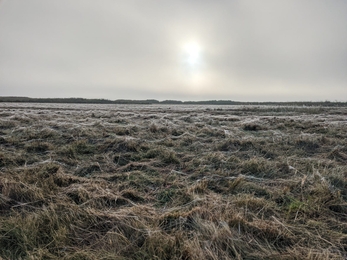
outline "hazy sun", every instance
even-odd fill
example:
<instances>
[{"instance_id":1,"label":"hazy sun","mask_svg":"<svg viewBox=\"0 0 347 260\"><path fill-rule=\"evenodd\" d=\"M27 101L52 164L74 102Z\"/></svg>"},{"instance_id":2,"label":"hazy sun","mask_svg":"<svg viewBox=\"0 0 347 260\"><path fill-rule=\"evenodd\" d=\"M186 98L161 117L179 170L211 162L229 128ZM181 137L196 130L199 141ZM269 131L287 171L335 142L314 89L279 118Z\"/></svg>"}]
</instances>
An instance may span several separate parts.
<instances>
[{"instance_id":1,"label":"hazy sun","mask_svg":"<svg viewBox=\"0 0 347 260\"><path fill-rule=\"evenodd\" d=\"M181 46L181 62L183 70L182 78L185 83L188 86L193 89L201 89L206 83L206 67L204 53L204 49L198 41L193 40L185 42Z\"/></svg>"},{"instance_id":2,"label":"hazy sun","mask_svg":"<svg viewBox=\"0 0 347 260\"><path fill-rule=\"evenodd\" d=\"M184 54L185 64L186 62L188 66L194 67L198 66L201 62L202 56L201 58L202 53L201 52L202 50L199 44L195 42L189 42L185 44L184 47L183 52L184 50Z\"/></svg>"}]
</instances>

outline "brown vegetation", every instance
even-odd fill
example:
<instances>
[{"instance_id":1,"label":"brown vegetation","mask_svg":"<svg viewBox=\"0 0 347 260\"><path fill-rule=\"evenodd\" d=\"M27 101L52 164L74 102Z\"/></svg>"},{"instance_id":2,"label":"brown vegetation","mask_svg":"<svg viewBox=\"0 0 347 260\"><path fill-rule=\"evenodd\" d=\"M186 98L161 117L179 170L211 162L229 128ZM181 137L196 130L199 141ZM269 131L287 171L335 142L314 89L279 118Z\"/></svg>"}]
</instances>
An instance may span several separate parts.
<instances>
[{"instance_id":1,"label":"brown vegetation","mask_svg":"<svg viewBox=\"0 0 347 260\"><path fill-rule=\"evenodd\" d=\"M0 259L217 259L347 259L347 153L346 108L318 107L218 106L161 106L22 104L12 103L10 107L3 103L0 112Z\"/></svg>"}]
</instances>

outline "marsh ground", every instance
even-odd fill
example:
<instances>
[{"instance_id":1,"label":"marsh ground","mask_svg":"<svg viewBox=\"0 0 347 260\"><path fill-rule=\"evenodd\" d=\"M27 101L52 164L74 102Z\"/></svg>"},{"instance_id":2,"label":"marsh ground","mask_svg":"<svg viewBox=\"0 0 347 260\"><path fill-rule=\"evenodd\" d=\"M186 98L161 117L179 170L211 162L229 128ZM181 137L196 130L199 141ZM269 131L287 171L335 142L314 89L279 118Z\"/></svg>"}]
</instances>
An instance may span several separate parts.
<instances>
[{"instance_id":1,"label":"marsh ground","mask_svg":"<svg viewBox=\"0 0 347 260\"><path fill-rule=\"evenodd\" d=\"M347 259L347 108L311 107L149 105L85 105L0 103L0 258L11 259Z\"/></svg>"}]
</instances>

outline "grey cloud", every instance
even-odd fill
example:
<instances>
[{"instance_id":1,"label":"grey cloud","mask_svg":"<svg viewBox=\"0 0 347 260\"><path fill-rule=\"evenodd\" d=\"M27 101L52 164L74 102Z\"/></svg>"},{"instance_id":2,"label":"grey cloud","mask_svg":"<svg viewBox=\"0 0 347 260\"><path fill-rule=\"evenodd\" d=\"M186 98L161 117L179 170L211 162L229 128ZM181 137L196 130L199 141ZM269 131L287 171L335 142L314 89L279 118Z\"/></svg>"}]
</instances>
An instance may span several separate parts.
<instances>
[{"instance_id":1,"label":"grey cloud","mask_svg":"<svg viewBox=\"0 0 347 260\"><path fill-rule=\"evenodd\" d=\"M59 1L30 0L25 1L13 0L0 4L0 95L59 96L103 97L112 99L123 98L149 98L168 99L177 98L186 100L207 99L275 100L314 100L331 99L346 100L347 94L347 26L347 3L343 1L277 1L273 0L259 1L254 0L240 1L153 1L117 1L105 0L96 2L91 0ZM181 59L182 45L193 38L202 45L204 65L201 70L201 80L194 84L186 78Z\"/></svg>"}]
</instances>

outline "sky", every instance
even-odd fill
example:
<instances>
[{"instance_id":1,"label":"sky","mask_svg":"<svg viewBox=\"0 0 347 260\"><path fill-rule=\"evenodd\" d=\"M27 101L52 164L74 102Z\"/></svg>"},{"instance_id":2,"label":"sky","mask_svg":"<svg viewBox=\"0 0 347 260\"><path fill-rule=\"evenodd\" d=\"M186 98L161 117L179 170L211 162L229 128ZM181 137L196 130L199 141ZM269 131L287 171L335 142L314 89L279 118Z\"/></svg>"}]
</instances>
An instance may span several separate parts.
<instances>
[{"instance_id":1,"label":"sky","mask_svg":"<svg viewBox=\"0 0 347 260\"><path fill-rule=\"evenodd\" d=\"M150 0L73 0L0 0L0 96L57 97L71 97L116 99L201 100L272 101L347 101L347 0L174 0L170 1Z\"/></svg>"}]
</instances>

